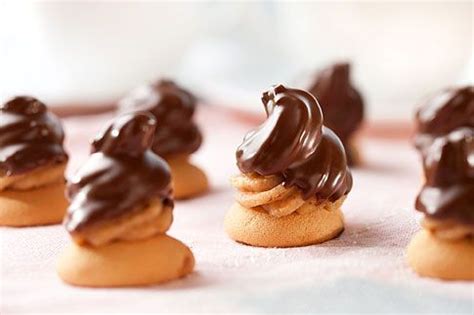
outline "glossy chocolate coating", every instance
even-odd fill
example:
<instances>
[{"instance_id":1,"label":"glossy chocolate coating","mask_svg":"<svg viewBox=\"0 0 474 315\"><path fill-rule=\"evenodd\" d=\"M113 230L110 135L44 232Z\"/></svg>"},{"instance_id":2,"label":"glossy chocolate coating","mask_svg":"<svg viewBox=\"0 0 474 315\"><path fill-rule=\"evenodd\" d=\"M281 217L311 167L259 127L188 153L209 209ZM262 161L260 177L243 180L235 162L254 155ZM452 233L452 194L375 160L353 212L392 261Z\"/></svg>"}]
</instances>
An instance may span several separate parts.
<instances>
[{"instance_id":1,"label":"glossy chocolate coating","mask_svg":"<svg viewBox=\"0 0 474 315\"><path fill-rule=\"evenodd\" d=\"M474 225L474 129L465 127L453 131L447 135L437 138L427 150L424 162L424 170L426 179L426 183L422 189L416 201L416 209L433 218L455 220L463 224Z\"/></svg>"},{"instance_id":2,"label":"glossy chocolate coating","mask_svg":"<svg viewBox=\"0 0 474 315\"><path fill-rule=\"evenodd\" d=\"M115 219L124 215L137 208L146 206L151 199L160 198L165 204L172 205L171 192L171 180L169 166L158 156L150 150L156 126L156 121L149 113L139 112L122 115L116 118L109 127L96 137L92 144L92 153L86 162L69 181L67 187L67 193L71 202L65 221L65 226L69 232L75 232L88 225Z\"/></svg>"},{"instance_id":3,"label":"glossy chocolate coating","mask_svg":"<svg viewBox=\"0 0 474 315\"><path fill-rule=\"evenodd\" d=\"M181 88L173 82L168 80L162 80L153 84L143 86L133 91L119 102L119 108L120 112L140 111L149 111L155 116L157 123L154 140L152 148L155 153L163 157L182 154L190 154L196 151L200 146L202 142L202 136L197 126L193 120L193 116L197 101L195 97L187 91Z\"/></svg>"},{"instance_id":4,"label":"glossy chocolate coating","mask_svg":"<svg viewBox=\"0 0 474 315\"><path fill-rule=\"evenodd\" d=\"M348 158L349 164L353 164L354 160L349 147L349 141L354 132L359 128L363 120L364 114L364 109L363 100L360 94L352 85L350 81L350 65L347 63L339 63L331 66L320 72L315 81L309 88L309 92L313 94L317 99L322 109L324 116L324 124L335 132L344 144Z\"/></svg>"},{"instance_id":5,"label":"glossy chocolate coating","mask_svg":"<svg viewBox=\"0 0 474 315\"><path fill-rule=\"evenodd\" d=\"M23 96L19 96L14 98L0 106L0 176L12 176L26 173L37 168L67 161L68 157L63 148L64 134L61 124L58 118L47 110L46 105L33 97Z\"/></svg>"},{"instance_id":6,"label":"glossy chocolate coating","mask_svg":"<svg viewBox=\"0 0 474 315\"><path fill-rule=\"evenodd\" d=\"M465 86L458 88L451 88L445 89L430 98L418 111L416 116L417 132L415 139L415 145L422 153L430 146L436 137L444 135L460 127L467 127L474 128L474 86Z\"/></svg>"},{"instance_id":7,"label":"glossy chocolate coating","mask_svg":"<svg viewBox=\"0 0 474 315\"><path fill-rule=\"evenodd\" d=\"M348 168L343 145L337 136L328 128L323 126L323 117L317 101L310 93L302 90L287 88L279 84L271 90L264 93L262 99L267 115L266 121L261 125L247 134L236 152L237 164L241 171L245 173L250 173L254 172L263 176L276 175L282 176L285 186L296 186L302 190L304 199L312 197L334 201L350 192L352 185L352 177Z\"/></svg>"}]
</instances>

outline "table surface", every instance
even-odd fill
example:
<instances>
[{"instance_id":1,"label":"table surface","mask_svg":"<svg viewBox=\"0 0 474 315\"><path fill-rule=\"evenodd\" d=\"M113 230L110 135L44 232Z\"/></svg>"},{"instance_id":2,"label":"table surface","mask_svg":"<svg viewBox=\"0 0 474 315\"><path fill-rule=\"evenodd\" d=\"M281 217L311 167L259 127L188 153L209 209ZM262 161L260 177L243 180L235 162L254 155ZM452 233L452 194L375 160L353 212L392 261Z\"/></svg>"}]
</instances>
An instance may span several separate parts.
<instances>
[{"instance_id":1,"label":"table surface","mask_svg":"<svg viewBox=\"0 0 474 315\"><path fill-rule=\"evenodd\" d=\"M354 187L343 207L346 223L345 231L339 238L319 245L286 249L268 249L251 247L232 242L223 231L223 217L233 201L233 192L228 182L228 177L236 172L234 153L244 134L251 126L231 115L205 107L197 115L204 132L205 142L193 160L206 171L213 186L209 194L192 200L176 202L173 225L168 233L189 245L195 254L197 263L195 272L185 278L160 286L120 289L92 289L72 287L62 283L55 273L55 262L61 250L70 240L64 229L60 225L28 228L0 228L1 255L0 302L0 313L32 312L36 313L103 312L163 312L196 313L225 312L270 313L322 312L473 313L474 286L472 282L450 282L420 278L409 269L405 260L405 249L411 237L419 228L418 217L413 208L413 202L421 183L421 172L417 154L407 140L360 139L360 146L365 162L364 166L353 170ZM89 148L88 141L105 123L111 116L103 114L98 116L65 118L64 123L67 134L67 146L71 156L68 173L73 172L87 157Z\"/></svg>"}]
</instances>

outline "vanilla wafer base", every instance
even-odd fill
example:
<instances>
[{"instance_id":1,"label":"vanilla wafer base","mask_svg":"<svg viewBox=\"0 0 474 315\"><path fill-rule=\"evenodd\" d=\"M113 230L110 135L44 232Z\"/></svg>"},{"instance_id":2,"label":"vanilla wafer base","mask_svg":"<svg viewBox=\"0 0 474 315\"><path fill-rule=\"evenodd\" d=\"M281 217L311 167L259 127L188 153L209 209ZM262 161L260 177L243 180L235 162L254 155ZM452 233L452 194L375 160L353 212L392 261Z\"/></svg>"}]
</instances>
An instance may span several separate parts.
<instances>
[{"instance_id":1,"label":"vanilla wafer base","mask_svg":"<svg viewBox=\"0 0 474 315\"><path fill-rule=\"evenodd\" d=\"M209 185L207 177L204 171L189 162L187 157L180 157L176 158L166 159L171 169L173 193L175 199L185 199L194 197L203 194L209 189Z\"/></svg>"},{"instance_id":2,"label":"vanilla wafer base","mask_svg":"<svg viewBox=\"0 0 474 315\"><path fill-rule=\"evenodd\" d=\"M474 280L474 239L470 237L457 240L444 240L434 236L430 231L422 230L415 235L408 246L407 251L407 259L410 266L421 276L426 277L437 278L447 280Z\"/></svg>"},{"instance_id":3,"label":"vanilla wafer base","mask_svg":"<svg viewBox=\"0 0 474 315\"><path fill-rule=\"evenodd\" d=\"M98 247L86 246L80 246L73 242L64 250L58 262L57 271L61 279L67 283L78 286L95 287L113 287L140 286L158 284L183 277L192 272L195 262L191 250L181 242L169 236L163 234L148 239L136 241L121 241Z\"/></svg>"},{"instance_id":4,"label":"vanilla wafer base","mask_svg":"<svg viewBox=\"0 0 474 315\"><path fill-rule=\"evenodd\" d=\"M261 247L294 247L303 246L321 243L334 238L338 236L344 229L343 215L339 208L330 211L317 207L313 210L302 213L296 212L283 217L276 217L269 214L262 210L245 208L236 202L230 209L225 218L224 226L227 233L235 241L249 245Z\"/></svg>"},{"instance_id":5,"label":"vanilla wafer base","mask_svg":"<svg viewBox=\"0 0 474 315\"><path fill-rule=\"evenodd\" d=\"M0 192L0 226L12 226L17 227L41 225L60 223L65 215L68 204L65 194L65 182L60 182L37 188L21 191L8 190Z\"/></svg>"}]
</instances>

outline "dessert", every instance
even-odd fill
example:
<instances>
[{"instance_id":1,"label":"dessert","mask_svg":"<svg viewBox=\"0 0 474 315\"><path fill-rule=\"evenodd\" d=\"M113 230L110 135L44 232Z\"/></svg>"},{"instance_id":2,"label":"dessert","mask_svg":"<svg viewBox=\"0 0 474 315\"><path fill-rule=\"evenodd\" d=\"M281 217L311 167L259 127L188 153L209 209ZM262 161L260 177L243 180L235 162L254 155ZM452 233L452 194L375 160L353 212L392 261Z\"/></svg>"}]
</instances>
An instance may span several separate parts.
<instances>
[{"instance_id":1,"label":"dessert","mask_svg":"<svg viewBox=\"0 0 474 315\"><path fill-rule=\"evenodd\" d=\"M416 200L416 209L425 214L422 222L423 230L417 233L411 241L407 250L408 262L415 271L422 276L439 278L449 280L474 280L474 138L474 128L462 127L434 139L429 147L424 149L424 170L426 182Z\"/></svg>"},{"instance_id":2,"label":"dessert","mask_svg":"<svg viewBox=\"0 0 474 315\"><path fill-rule=\"evenodd\" d=\"M152 285L184 276L191 272L194 266L193 254L187 246L166 234L172 222L173 200L171 194L171 179L169 167L162 159L150 150L156 126L156 120L148 113L133 113L120 116L102 133L92 143L92 153L87 161L68 182L67 193L71 203L64 221L64 225L74 241L64 251L58 263L58 274L65 282L80 286L103 287Z\"/></svg>"},{"instance_id":3,"label":"dessert","mask_svg":"<svg viewBox=\"0 0 474 315\"><path fill-rule=\"evenodd\" d=\"M427 150L436 138L447 134L460 127L467 127L474 128L474 86L466 86L462 87L447 88L430 97L426 103L419 109L416 115L416 125L417 133L415 137L415 145L422 154Z\"/></svg>"},{"instance_id":4,"label":"dessert","mask_svg":"<svg viewBox=\"0 0 474 315\"><path fill-rule=\"evenodd\" d=\"M119 112L142 111L148 111L154 115L158 125L156 129L152 150L167 161L171 169L174 198L179 199L189 198L205 192L209 186L207 178L204 172L189 161L191 154L198 150L202 141L202 134L193 120L193 116L197 101L194 96L171 81L163 80L143 86L131 92L119 102Z\"/></svg>"},{"instance_id":5,"label":"dessert","mask_svg":"<svg viewBox=\"0 0 474 315\"><path fill-rule=\"evenodd\" d=\"M309 245L323 242L338 236L343 230L343 216L340 208L352 186L352 177L348 167L343 145L335 133L323 125L323 115L316 99L308 92L279 85L263 94L262 100L267 116L266 122L247 134L236 152L237 165L242 173L230 179L232 184L237 189L236 202L227 214L225 220L225 230L232 239L245 244L264 247L289 247Z\"/></svg>"},{"instance_id":6,"label":"dessert","mask_svg":"<svg viewBox=\"0 0 474 315\"><path fill-rule=\"evenodd\" d=\"M360 128L363 121L364 113L364 105L362 97L358 91L353 87L350 81L350 65L347 63L337 63L321 71L314 82L310 86L308 91L316 97L322 109L324 116L324 124L336 133L344 145L349 165L357 165L361 162L359 153L356 146L354 134Z\"/></svg>"},{"instance_id":7,"label":"dessert","mask_svg":"<svg viewBox=\"0 0 474 315\"><path fill-rule=\"evenodd\" d=\"M64 195L65 184L64 173L67 164L68 158L63 146L64 133L58 118L48 111L46 105L33 97L20 96L12 99L0 106L0 226L27 226L51 224L61 222L67 207L67 201Z\"/></svg>"}]
</instances>

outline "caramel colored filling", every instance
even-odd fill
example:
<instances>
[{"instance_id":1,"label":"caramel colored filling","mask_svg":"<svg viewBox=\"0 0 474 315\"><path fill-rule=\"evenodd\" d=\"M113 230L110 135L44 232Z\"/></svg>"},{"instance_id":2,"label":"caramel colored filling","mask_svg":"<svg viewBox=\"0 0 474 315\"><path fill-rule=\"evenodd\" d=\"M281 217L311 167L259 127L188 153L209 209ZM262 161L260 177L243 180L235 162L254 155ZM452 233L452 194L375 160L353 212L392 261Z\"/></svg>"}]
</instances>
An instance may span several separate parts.
<instances>
[{"instance_id":1,"label":"caramel colored filling","mask_svg":"<svg viewBox=\"0 0 474 315\"><path fill-rule=\"evenodd\" d=\"M72 234L73 240L80 245L87 244L95 246L99 246L120 240L124 241L131 240L139 240L149 238L155 235L165 233L171 225L173 219L172 212L172 207L168 206L164 206L161 200L155 199L149 203L145 208L138 208L126 215L111 221L103 222L99 222L90 226L85 227L79 231Z\"/></svg>"},{"instance_id":2,"label":"caramel colored filling","mask_svg":"<svg viewBox=\"0 0 474 315\"><path fill-rule=\"evenodd\" d=\"M247 208L254 208L258 210L262 209L269 214L276 217L281 217L292 214L294 212L303 213L311 210L317 207L327 211L332 211L340 208L345 198L344 196L335 202L331 202L327 200L318 200L314 197L307 200L303 199L300 191L295 187L288 188L284 186L282 180L277 176L262 176L255 174L241 174L230 178L231 183L237 190L235 198L238 203Z\"/></svg>"},{"instance_id":3,"label":"caramel colored filling","mask_svg":"<svg viewBox=\"0 0 474 315\"><path fill-rule=\"evenodd\" d=\"M176 155L172 155L164 157L165 160L169 163L177 163L175 164L181 163L185 163L189 161L190 157L190 155L188 154L174 154Z\"/></svg>"},{"instance_id":4,"label":"caramel colored filling","mask_svg":"<svg viewBox=\"0 0 474 315\"><path fill-rule=\"evenodd\" d=\"M474 237L474 227L466 225L459 224L458 222L442 220L434 219L425 217L422 222L422 226L426 229L433 233L437 238L448 240L457 240L470 237Z\"/></svg>"},{"instance_id":5,"label":"caramel colored filling","mask_svg":"<svg viewBox=\"0 0 474 315\"><path fill-rule=\"evenodd\" d=\"M66 162L58 165L46 167L41 168L28 173L15 176L10 176L0 177L0 191L9 190L17 190L21 191L25 190L29 190L42 187L49 185L58 183L64 180L64 174L66 167Z\"/></svg>"}]
</instances>

